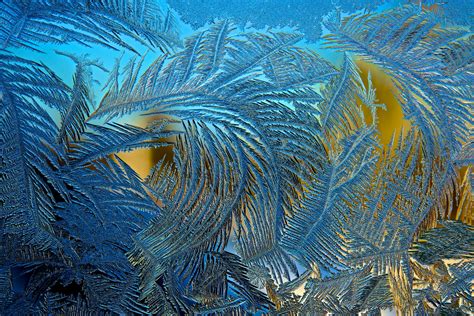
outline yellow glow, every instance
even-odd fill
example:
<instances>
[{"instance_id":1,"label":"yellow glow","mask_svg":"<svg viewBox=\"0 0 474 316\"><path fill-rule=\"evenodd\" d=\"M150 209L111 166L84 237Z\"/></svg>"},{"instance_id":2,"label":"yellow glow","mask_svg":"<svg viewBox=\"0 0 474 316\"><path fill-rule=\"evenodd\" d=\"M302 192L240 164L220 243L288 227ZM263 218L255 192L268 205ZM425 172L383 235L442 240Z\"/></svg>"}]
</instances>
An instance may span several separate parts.
<instances>
[{"instance_id":1,"label":"yellow glow","mask_svg":"<svg viewBox=\"0 0 474 316\"><path fill-rule=\"evenodd\" d=\"M142 179L148 176L150 170L154 164L152 158L153 154L153 150L149 149L139 149L131 152L119 153L118 156L137 172Z\"/></svg>"},{"instance_id":2,"label":"yellow glow","mask_svg":"<svg viewBox=\"0 0 474 316\"><path fill-rule=\"evenodd\" d=\"M376 91L377 103L385 104L387 109L377 108L376 112L378 120L377 125L381 144L385 147L389 144L393 134L395 133L396 140L401 130L408 131L411 125L410 121L406 120L403 113L402 108L397 98L399 97L400 93L389 75L383 72L381 68L373 64L368 63L364 61L359 60L355 61L361 72L361 76L366 87L369 70L372 77L372 84ZM370 110L367 106L363 105L362 108L363 109L367 124L372 124L372 119Z\"/></svg>"},{"instance_id":3,"label":"yellow glow","mask_svg":"<svg viewBox=\"0 0 474 316\"><path fill-rule=\"evenodd\" d=\"M147 177L150 173L152 167L155 166L164 156L168 160L172 159L173 155L172 146L167 146L159 147L155 149L140 149L134 150L130 152L122 152L117 155L126 163L143 179ZM141 127L145 127L152 121L161 118L158 116L153 117L141 117L134 120L131 124ZM172 139L168 139L165 141L169 141Z\"/></svg>"}]
</instances>

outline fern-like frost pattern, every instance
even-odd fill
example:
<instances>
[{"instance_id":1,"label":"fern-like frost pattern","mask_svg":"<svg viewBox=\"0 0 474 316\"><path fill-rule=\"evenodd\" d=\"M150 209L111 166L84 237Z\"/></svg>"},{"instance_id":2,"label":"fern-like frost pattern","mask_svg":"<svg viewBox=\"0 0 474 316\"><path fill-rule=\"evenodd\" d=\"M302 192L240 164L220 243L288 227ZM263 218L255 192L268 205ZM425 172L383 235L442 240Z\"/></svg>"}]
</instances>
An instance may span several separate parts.
<instances>
[{"instance_id":1,"label":"fern-like frost pattern","mask_svg":"<svg viewBox=\"0 0 474 316\"><path fill-rule=\"evenodd\" d=\"M378 315L390 309L402 315L473 314L474 251L472 186L473 138L473 46L466 2L363 1L357 4L345 0L319 6L301 0L276 15L285 4L265 3L273 12L263 17L255 16L264 4L233 1L227 7L187 1L119 0L3 0L0 9L0 315L277 315L358 314ZM368 64L393 82L394 92L406 123L395 130L389 143L381 142L383 114L395 105L379 103L376 87L379 76L362 71ZM154 153L153 166L142 176L126 155L144 151ZM44 53L75 67L66 79L37 56ZM110 59L93 52L97 48L118 57L109 68ZM337 57L330 60L321 47ZM186 22L193 32L183 32Z\"/></svg>"}]
</instances>

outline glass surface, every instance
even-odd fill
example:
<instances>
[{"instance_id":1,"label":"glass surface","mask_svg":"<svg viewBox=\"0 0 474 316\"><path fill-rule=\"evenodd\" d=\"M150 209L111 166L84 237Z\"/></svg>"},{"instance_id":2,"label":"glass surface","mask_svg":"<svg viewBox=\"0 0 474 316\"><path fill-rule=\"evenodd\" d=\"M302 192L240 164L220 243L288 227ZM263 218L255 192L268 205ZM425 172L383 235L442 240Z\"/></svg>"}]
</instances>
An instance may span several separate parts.
<instances>
[{"instance_id":1,"label":"glass surface","mask_svg":"<svg viewBox=\"0 0 474 316\"><path fill-rule=\"evenodd\" d=\"M471 28L474 2L469 0L332 0L0 0L0 315L353 315L442 315L473 314L474 209L472 196L473 126L473 45Z\"/></svg>"}]
</instances>

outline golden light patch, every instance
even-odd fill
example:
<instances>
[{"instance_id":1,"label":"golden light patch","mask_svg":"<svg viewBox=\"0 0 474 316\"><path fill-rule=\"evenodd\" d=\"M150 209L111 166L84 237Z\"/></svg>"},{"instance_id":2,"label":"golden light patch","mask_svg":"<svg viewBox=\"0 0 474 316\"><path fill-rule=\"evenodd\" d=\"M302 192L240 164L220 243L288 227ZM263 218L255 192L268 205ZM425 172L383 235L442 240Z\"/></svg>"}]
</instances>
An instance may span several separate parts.
<instances>
[{"instance_id":1,"label":"golden light patch","mask_svg":"<svg viewBox=\"0 0 474 316\"><path fill-rule=\"evenodd\" d=\"M134 170L142 179L146 178L149 174L150 170L154 165L152 160L153 154L154 149L139 149L129 152L123 152L118 154L118 156Z\"/></svg>"},{"instance_id":2,"label":"golden light patch","mask_svg":"<svg viewBox=\"0 0 474 316\"><path fill-rule=\"evenodd\" d=\"M173 159L173 145L168 145L170 146L165 146L154 148L137 149L130 152L122 152L117 155L126 163L143 179L149 175L151 170L159 161L165 157L166 160L170 160ZM143 128L147 126L151 122L160 118L158 115L154 117L143 117L135 118L132 124ZM174 139L170 138L168 139L163 139L162 142L169 142Z\"/></svg>"},{"instance_id":3,"label":"golden light patch","mask_svg":"<svg viewBox=\"0 0 474 316\"><path fill-rule=\"evenodd\" d=\"M386 110L381 108L377 108L376 113L377 120L376 125L379 132L380 143L386 148L395 132L395 138L396 140L401 130L408 131L411 125L410 121L406 120L404 117L403 111L398 99L400 92L389 75L384 72L380 67L361 60L357 60L356 63L360 70L362 79L366 88L368 85L368 75L370 70L372 78L372 84L376 91L375 91L377 103L386 105ZM363 105L362 107L367 124L372 124L372 118L370 110L367 106Z\"/></svg>"}]
</instances>

